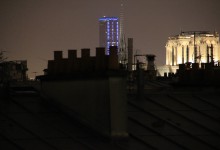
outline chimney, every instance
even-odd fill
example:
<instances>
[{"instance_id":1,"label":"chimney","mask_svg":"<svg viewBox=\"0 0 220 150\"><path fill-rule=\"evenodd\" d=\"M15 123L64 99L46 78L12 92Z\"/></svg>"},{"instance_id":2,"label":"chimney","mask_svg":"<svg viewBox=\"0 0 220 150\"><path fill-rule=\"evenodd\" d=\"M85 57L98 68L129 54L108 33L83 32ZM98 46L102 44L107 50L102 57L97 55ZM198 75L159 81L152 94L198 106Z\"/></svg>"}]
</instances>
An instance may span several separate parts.
<instances>
[{"instance_id":1,"label":"chimney","mask_svg":"<svg viewBox=\"0 0 220 150\"><path fill-rule=\"evenodd\" d=\"M77 58L77 50L68 50L68 58L69 60L73 60Z\"/></svg>"},{"instance_id":2,"label":"chimney","mask_svg":"<svg viewBox=\"0 0 220 150\"><path fill-rule=\"evenodd\" d=\"M147 55L146 56L148 62L147 69L148 70L155 70L155 66L154 62L155 58L155 55L151 54Z\"/></svg>"},{"instance_id":3,"label":"chimney","mask_svg":"<svg viewBox=\"0 0 220 150\"><path fill-rule=\"evenodd\" d=\"M62 51L54 51L54 60L62 60L62 59L63 55L62 57L63 53Z\"/></svg>"},{"instance_id":4,"label":"chimney","mask_svg":"<svg viewBox=\"0 0 220 150\"><path fill-rule=\"evenodd\" d=\"M133 38L128 38L128 70L131 71L132 71L133 57Z\"/></svg>"},{"instance_id":5,"label":"chimney","mask_svg":"<svg viewBox=\"0 0 220 150\"><path fill-rule=\"evenodd\" d=\"M96 48L96 61L95 59L96 63L95 68L97 70L102 70L106 69L107 65L106 66L106 61L105 48L103 47L100 47Z\"/></svg>"},{"instance_id":6,"label":"chimney","mask_svg":"<svg viewBox=\"0 0 220 150\"><path fill-rule=\"evenodd\" d=\"M118 57L117 53L118 55L118 47L116 46L110 46L110 50L109 61L109 69L111 69L115 70L119 69Z\"/></svg>"}]
</instances>

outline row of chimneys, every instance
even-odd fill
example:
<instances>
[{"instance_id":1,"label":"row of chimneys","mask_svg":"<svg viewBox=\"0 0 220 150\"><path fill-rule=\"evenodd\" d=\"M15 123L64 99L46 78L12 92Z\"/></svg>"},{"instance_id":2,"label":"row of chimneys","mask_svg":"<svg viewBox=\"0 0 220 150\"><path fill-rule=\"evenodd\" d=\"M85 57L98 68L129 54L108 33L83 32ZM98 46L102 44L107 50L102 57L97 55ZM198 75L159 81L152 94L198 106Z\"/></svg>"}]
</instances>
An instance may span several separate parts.
<instances>
[{"instance_id":1,"label":"row of chimneys","mask_svg":"<svg viewBox=\"0 0 220 150\"><path fill-rule=\"evenodd\" d=\"M88 48L83 48L85 49L81 49L81 58L89 58L90 56L90 49ZM96 50L96 57L105 56L105 48L103 47L97 47ZM68 50L68 59L71 59L72 60L77 58L77 50ZM63 58L63 51L54 51L54 60L62 60ZM116 56L117 54L117 48L118 50L117 46L111 46L110 48L110 52L109 56Z\"/></svg>"},{"instance_id":2,"label":"row of chimneys","mask_svg":"<svg viewBox=\"0 0 220 150\"><path fill-rule=\"evenodd\" d=\"M68 50L68 58L63 58L63 52L61 51L54 51L54 60L49 60L48 63L48 74L65 74L72 73L80 71L89 71L96 70L94 71L109 70L115 70L119 69L118 56L118 47L116 46L111 46L110 49L110 53L109 55L105 55L105 48L100 47L96 48L96 56L90 56L90 49L86 48L87 49L81 49L81 58L77 58L77 50Z\"/></svg>"}]
</instances>

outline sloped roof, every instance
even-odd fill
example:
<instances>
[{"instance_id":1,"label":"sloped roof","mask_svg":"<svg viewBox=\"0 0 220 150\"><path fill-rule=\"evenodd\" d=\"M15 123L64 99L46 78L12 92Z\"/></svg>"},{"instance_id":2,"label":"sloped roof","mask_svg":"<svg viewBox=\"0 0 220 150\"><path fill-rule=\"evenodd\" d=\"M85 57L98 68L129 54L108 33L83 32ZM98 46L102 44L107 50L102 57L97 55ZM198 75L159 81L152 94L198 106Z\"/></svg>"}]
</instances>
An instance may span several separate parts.
<instances>
[{"instance_id":1,"label":"sloped roof","mask_svg":"<svg viewBox=\"0 0 220 150\"><path fill-rule=\"evenodd\" d=\"M171 86L164 89L161 88L161 82L151 82L148 84L154 83L151 90L147 90L142 100L130 99L128 103L129 122L133 122L132 123L129 128L134 130L128 130L131 131L150 145L158 149L205 149L203 150L212 149L220 149L220 145L218 141L220 141L220 101L219 88L215 87L173 87Z\"/></svg>"},{"instance_id":2,"label":"sloped roof","mask_svg":"<svg viewBox=\"0 0 220 150\"><path fill-rule=\"evenodd\" d=\"M128 130L130 138L122 140L112 140L106 139L80 124L61 111L55 106L44 101L37 93L25 92L25 94L21 92L11 96L11 98L1 98L0 103L0 149L9 150L18 149L44 149L48 150L53 149L60 149L65 150L70 149L119 150L129 150L168 149L190 149L209 150L220 149L220 96L218 87L176 87L170 86L166 81L148 81L145 87L145 93L142 100L138 100L134 94L128 95Z\"/></svg>"}]
</instances>

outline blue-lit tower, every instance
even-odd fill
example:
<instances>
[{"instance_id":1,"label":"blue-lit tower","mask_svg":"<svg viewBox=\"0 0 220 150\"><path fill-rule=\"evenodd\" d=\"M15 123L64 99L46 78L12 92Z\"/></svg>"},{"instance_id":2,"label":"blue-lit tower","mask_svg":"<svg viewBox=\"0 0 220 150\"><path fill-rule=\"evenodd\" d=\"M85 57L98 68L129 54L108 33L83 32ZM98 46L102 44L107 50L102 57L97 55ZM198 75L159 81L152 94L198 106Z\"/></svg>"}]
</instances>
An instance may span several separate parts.
<instances>
[{"instance_id":1,"label":"blue-lit tower","mask_svg":"<svg viewBox=\"0 0 220 150\"><path fill-rule=\"evenodd\" d=\"M106 51L106 54L109 55L109 47L112 46L118 46L119 48L119 18L117 17L103 17L99 19L99 39L100 47L105 47Z\"/></svg>"}]
</instances>

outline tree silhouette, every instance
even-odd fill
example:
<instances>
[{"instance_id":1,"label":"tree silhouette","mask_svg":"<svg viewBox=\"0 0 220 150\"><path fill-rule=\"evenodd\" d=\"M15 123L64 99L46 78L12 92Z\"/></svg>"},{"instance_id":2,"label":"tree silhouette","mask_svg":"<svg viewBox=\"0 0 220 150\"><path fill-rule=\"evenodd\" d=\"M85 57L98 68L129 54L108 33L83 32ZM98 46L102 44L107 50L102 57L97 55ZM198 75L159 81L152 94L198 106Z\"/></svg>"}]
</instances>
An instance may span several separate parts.
<instances>
[{"instance_id":1,"label":"tree silhouette","mask_svg":"<svg viewBox=\"0 0 220 150\"><path fill-rule=\"evenodd\" d=\"M6 51L1 50L0 53L0 63L5 62L3 61L7 60L7 57L4 56L4 52Z\"/></svg>"}]
</instances>

